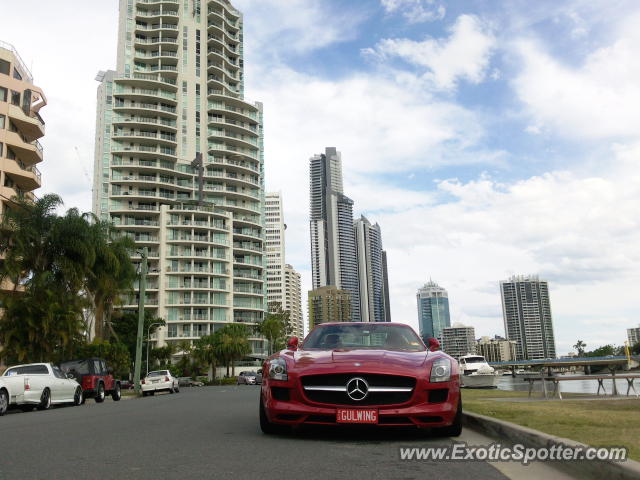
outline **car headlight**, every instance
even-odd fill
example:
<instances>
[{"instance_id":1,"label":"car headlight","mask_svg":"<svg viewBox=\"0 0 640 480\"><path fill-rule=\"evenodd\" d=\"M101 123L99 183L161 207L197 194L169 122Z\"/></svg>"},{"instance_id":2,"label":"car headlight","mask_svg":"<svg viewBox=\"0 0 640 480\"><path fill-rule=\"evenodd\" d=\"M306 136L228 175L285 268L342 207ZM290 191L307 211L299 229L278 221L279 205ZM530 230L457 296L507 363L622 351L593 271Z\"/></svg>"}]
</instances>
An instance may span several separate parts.
<instances>
[{"instance_id":1,"label":"car headlight","mask_svg":"<svg viewBox=\"0 0 640 480\"><path fill-rule=\"evenodd\" d=\"M286 363L284 359L280 358L275 359L270 361L269 368L269 378L276 380L281 380L286 381L288 380L287 369Z\"/></svg>"},{"instance_id":2,"label":"car headlight","mask_svg":"<svg viewBox=\"0 0 640 480\"><path fill-rule=\"evenodd\" d=\"M451 372L451 361L447 358L439 358L432 363L430 382L445 382L450 380Z\"/></svg>"}]
</instances>

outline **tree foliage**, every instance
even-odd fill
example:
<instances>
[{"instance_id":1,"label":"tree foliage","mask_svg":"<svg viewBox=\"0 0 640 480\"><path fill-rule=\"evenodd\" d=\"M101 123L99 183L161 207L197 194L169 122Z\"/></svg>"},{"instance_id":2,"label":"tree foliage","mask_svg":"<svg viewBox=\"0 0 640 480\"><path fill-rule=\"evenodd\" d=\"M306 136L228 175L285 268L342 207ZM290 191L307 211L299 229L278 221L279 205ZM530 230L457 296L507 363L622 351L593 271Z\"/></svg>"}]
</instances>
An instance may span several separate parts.
<instances>
[{"instance_id":1,"label":"tree foliage","mask_svg":"<svg viewBox=\"0 0 640 480\"><path fill-rule=\"evenodd\" d=\"M579 356L581 356L583 355L585 351L586 345L582 340L578 340L576 344L572 347L575 348Z\"/></svg>"},{"instance_id":2,"label":"tree foliage","mask_svg":"<svg viewBox=\"0 0 640 480\"><path fill-rule=\"evenodd\" d=\"M134 245L129 239L117 237L110 226L72 208L60 217L55 211L62 206L62 199L53 193L36 200L16 199L4 210L0 232L0 253L4 259L0 264L0 281L12 286L11 292L1 291L3 308L0 319L0 356L8 363L38 361L58 361L74 356L85 340L92 326L87 324L83 313L90 310L100 323L95 325L98 340L103 338L104 324L108 324L113 306L119 296L132 288L135 272L126 250Z\"/></svg>"},{"instance_id":3,"label":"tree foliage","mask_svg":"<svg viewBox=\"0 0 640 480\"><path fill-rule=\"evenodd\" d=\"M267 317L259 324L258 329L259 333L263 335L268 342L269 355L273 354L274 352L285 348L286 344L287 338L291 333L290 319L289 312L283 310L280 304L275 305L270 305L273 312L267 314Z\"/></svg>"}]
</instances>

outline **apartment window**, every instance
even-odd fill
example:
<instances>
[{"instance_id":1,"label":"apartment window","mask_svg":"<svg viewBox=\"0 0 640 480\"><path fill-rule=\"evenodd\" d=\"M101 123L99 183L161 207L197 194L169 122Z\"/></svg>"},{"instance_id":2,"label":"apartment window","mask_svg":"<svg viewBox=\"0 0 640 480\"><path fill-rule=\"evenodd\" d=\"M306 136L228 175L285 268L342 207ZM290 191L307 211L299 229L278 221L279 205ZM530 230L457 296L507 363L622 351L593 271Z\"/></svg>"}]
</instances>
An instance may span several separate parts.
<instances>
[{"instance_id":1,"label":"apartment window","mask_svg":"<svg viewBox=\"0 0 640 480\"><path fill-rule=\"evenodd\" d=\"M6 102L7 100L7 89L2 87L0 87L0 101Z\"/></svg>"},{"instance_id":2,"label":"apartment window","mask_svg":"<svg viewBox=\"0 0 640 480\"><path fill-rule=\"evenodd\" d=\"M0 73L7 75L9 75L10 71L10 64L8 61L0 59Z\"/></svg>"},{"instance_id":3,"label":"apartment window","mask_svg":"<svg viewBox=\"0 0 640 480\"><path fill-rule=\"evenodd\" d=\"M4 129L5 127L5 121L6 117L4 115L0 115L0 129Z\"/></svg>"},{"instance_id":4,"label":"apartment window","mask_svg":"<svg viewBox=\"0 0 640 480\"><path fill-rule=\"evenodd\" d=\"M22 76L18 70L14 68L13 72L13 76L15 79L22 80Z\"/></svg>"},{"instance_id":5,"label":"apartment window","mask_svg":"<svg viewBox=\"0 0 640 480\"><path fill-rule=\"evenodd\" d=\"M0 159L3 155L3 143L0 142Z\"/></svg>"},{"instance_id":6,"label":"apartment window","mask_svg":"<svg viewBox=\"0 0 640 480\"><path fill-rule=\"evenodd\" d=\"M16 106L20 106L20 102L21 98L20 92L17 92L12 90L11 93L11 103Z\"/></svg>"}]
</instances>

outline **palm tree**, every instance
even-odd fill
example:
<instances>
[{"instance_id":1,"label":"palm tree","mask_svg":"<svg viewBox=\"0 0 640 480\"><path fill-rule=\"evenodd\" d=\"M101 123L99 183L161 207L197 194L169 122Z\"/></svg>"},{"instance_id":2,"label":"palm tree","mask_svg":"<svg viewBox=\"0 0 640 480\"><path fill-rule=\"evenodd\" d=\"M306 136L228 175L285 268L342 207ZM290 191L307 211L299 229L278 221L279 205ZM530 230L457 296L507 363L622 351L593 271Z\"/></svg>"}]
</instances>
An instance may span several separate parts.
<instances>
[{"instance_id":1,"label":"palm tree","mask_svg":"<svg viewBox=\"0 0 640 480\"><path fill-rule=\"evenodd\" d=\"M230 356L232 365L232 375L235 376L235 361L239 360L249 354L252 350L248 339L249 335L249 331L245 325L237 323L233 323L225 326L222 330L226 330L231 340Z\"/></svg>"},{"instance_id":2,"label":"palm tree","mask_svg":"<svg viewBox=\"0 0 640 480\"><path fill-rule=\"evenodd\" d=\"M282 349L286 344L286 339L290 332L289 317L289 312L282 310L281 304L277 304L276 308L272 308L273 312L269 313L265 319L258 325L258 332L263 335L268 342L268 350L270 356L274 351ZM274 304L269 305L273 306Z\"/></svg>"},{"instance_id":3,"label":"palm tree","mask_svg":"<svg viewBox=\"0 0 640 480\"><path fill-rule=\"evenodd\" d=\"M217 349L217 344L218 338L215 334L213 335L203 336L194 342L193 354L197 361L207 366L208 372L207 374L210 381L215 378L215 367L219 359Z\"/></svg>"},{"instance_id":4,"label":"palm tree","mask_svg":"<svg viewBox=\"0 0 640 480\"><path fill-rule=\"evenodd\" d=\"M581 356L584 354L586 345L582 340L578 340L576 344L572 347L575 348L577 351L579 356Z\"/></svg>"},{"instance_id":5,"label":"palm tree","mask_svg":"<svg viewBox=\"0 0 640 480\"><path fill-rule=\"evenodd\" d=\"M88 271L85 287L93 307L95 326L95 336L99 339L103 338L107 339L112 335L117 336L110 319L113 309L122 294L132 290L133 284L136 277L136 272L128 252L135 247L135 243L130 238L122 236L116 236L115 231L110 223L101 221L92 214L92 222L89 228L95 252L95 260Z\"/></svg>"}]
</instances>

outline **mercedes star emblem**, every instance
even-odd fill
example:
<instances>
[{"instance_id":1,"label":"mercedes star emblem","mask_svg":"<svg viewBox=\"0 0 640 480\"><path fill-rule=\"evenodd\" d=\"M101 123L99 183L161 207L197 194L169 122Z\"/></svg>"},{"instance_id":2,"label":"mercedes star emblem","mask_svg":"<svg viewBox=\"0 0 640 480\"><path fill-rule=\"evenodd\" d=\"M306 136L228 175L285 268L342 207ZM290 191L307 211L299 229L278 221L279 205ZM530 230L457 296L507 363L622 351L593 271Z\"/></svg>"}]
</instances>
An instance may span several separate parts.
<instances>
[{"instance_id":1,"label":"mercedes star emblem","mask_svg":"<svg viewBox=\"0 0 640 480\"><path fill-rule=\"evenodd\" d=\"M359 377L354 377L348 381L346 386L347 394L352 400L356 401L360 401L364 400L367 396L369 392L369 386L367 382L363 378Z\"/></svg>"}]
</instances>

